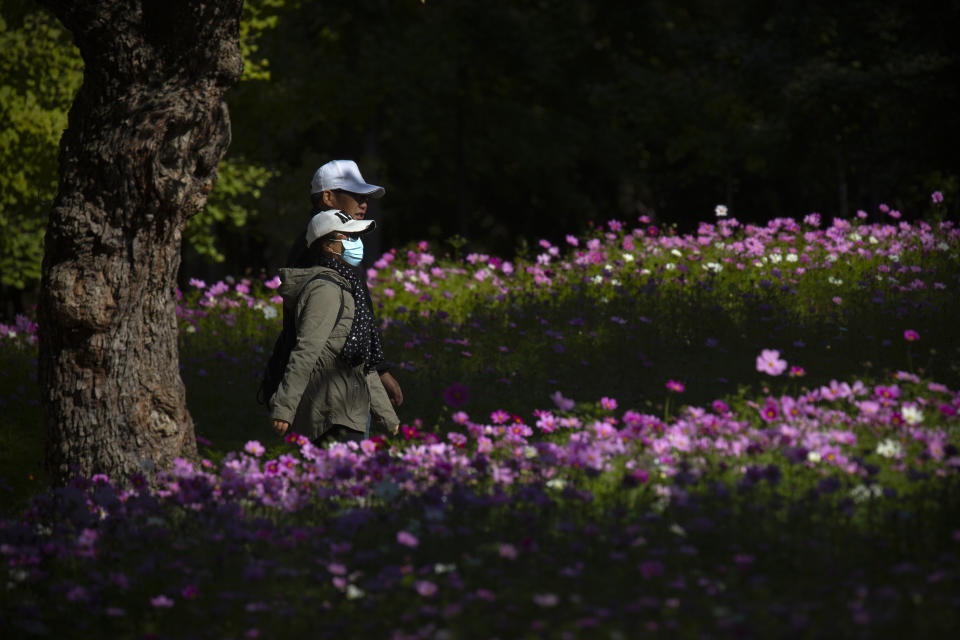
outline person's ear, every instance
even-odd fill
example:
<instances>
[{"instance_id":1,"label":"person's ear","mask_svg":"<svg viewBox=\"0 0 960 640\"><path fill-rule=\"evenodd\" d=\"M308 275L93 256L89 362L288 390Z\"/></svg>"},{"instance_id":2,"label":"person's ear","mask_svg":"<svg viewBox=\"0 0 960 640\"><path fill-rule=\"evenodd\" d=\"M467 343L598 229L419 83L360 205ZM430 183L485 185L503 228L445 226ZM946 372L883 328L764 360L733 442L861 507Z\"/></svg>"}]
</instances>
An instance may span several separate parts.
<instances>
[{"instance_id":1,"label":"person's ear","mask_svg":"<svg viewBox=\"0 0 960 640\"><path fill-rule=\"evenodd\" d=\"M324 190L322 193L322 201L324 205L329 209L333 209L338 208L337 206L336 194L331 190Z\"/></svg>"}]
</instances>

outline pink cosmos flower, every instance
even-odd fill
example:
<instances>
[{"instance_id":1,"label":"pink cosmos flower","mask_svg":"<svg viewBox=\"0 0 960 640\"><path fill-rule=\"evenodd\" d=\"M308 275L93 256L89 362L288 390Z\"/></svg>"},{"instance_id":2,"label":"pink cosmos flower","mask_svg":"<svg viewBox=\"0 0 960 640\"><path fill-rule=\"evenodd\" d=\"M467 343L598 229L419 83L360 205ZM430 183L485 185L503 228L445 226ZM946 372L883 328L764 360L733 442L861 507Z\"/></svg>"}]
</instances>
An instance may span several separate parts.
<instances>
[{"instance_id":1,"label":"pink cosmos flower","mask_svg":"<svg viewBox=\"0 0 960 640\"><path fill-rule=\"evenodd\" d=\"M758 372L767 373L768 375L775 376L782 374L787 367L787 362L780 358L780 354L778 350L764 349L756 360L756 368Z\"/></svg>"},{"instance_id":2,"label":"pink cosmos flower","mask_svg":"<svg viewBox=\"0 0 960 640\"><path fill-rule=\"evenodd\" d=\"M416 548L419 544L419 540L413 535L406 531L401 530L397 532L396 537L397 542L402 545L412 548Z\"/></svg>"},{"instance_id":3,"label":"pink cosmos flower","mask_svg":"<svg viewBox=\"0 0 960 640\"><path fill-rule=\"evenodd\" d=\"M665 386L670 391L678 393L681 393L685 391L685 387L683 383L673 380L668 380Z\"/></svg>"},{"instance_id":4,"label":"pink cosmos flower","mask_svg":"<svg viewBox=\"0 0 960 640\"><path fill-rule=\"evenodd\" d=\"M937 190L932 193L931 196L932 202L936 204L942 203L944 199L943 195L941 191Z\"/></svg>"},{"instance_id":5,"label":"pink cosmos flower","mask_svg":"<svg viewBox=\"0 0 960 640\"><path fill-rule=\"evenodd\" d=\"M162 594L150 599L151 605L155 608L169 608L174 606L174 601L166 596Z\"/></svg>"},{"instance_id":6,"label":"pink cosmos flower","mask_svg":"<svg viewBox=\"0 0 960 640\"><path fill-rule=\"evenodd\" d=\"M616 399L606 397L602 397L600 401L601 405L604 409L611 410L611 411L616 409L618 405Z\"/></svg>"},{"instance_id":7,"label":"pink cosmos flower","mask_svg":"<svg viewBox=\"0 0 960 640\"><path fill-rule=\"evenodd\" d=\"M510 420L510 414L501 409L491 413L490 417L491 421L495 424L503 424Z\"/></svg>"},{"instance_id":8,"label":"pink cosmos flower","mask_svg":"<svg viewBox=\"0 0 960 640\"><path fill-rule=\"evenodd\" d=\"M246 452L258 457L262 456L265 452L265 448L257 441L248 441L245 446L244 449Z\"/></svg>"},{"instance_id":9,"label":"pink cosmos flower","mask_svg":"<svg viewBox=\"0 0 960 640\"><path fill-rule=\"evenodd\" d=\"M438 588L435 583L425 580L420 580L415 582L415 589L422 597L432 597L436 593Z\"/></svg>"},{"instance_id":10,"label":"pink cosmos flower","mask_svg":"<svg viewBox=\"0 0 960 640\"><path fill-rule=\"evenodd\" d=\"M761 412L762 418L768 423L773 421L779 417L780 411L776 401L772 398L767 400Z\"/></svg>"},{"instance_id":11,"label":"pink cosmos flower","mask_svg":"<svg viewBox=\"0 0 960 640\"><path fill-rule=\"evenodd\" d=\"M904 339L911 342L919 340L919 333L912 329L904 330Z\"/></svg>"},{"instance_id":12,"label":"pink cosmos flower","mask_svg":"<svg viewBox=\"0 0 960 640\"><path fill-rule=\"evenodd\" d=\"M513 544L506 543L502 543L499 548L499 555L504 558L512 560L516 558L518 554L516 549Z\"/></svg>"},{"instance_id":13,"label":"pink cosmos flower","mask_svg":"<svg viewBox=\"0 0 960 640\"><path fill-rule=\"evenodd\" d=\"M559 410L568 411L573 409L576 403L571 399L565 398L559 390L549 396Z\"/></svg>"}]
</instances>

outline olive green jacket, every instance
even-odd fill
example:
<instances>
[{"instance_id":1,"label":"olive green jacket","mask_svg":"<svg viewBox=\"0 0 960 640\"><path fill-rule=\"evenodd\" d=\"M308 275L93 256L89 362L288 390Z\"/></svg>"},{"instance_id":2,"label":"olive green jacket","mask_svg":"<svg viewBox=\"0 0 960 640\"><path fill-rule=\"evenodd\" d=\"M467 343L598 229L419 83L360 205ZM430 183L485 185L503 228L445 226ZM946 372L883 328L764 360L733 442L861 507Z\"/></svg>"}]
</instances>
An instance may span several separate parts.
<instances>
[{"instance_id":1,"label":"olive green jacket","mask_svg":"<svg viewBox=\"0 0 960 640\"><path fill-rule=\"evenodd\" d=\"M388 431L400 422L376 371L365 373L365 366L350 367L338 358L355 318L355 301L349 290L350 284L333 269L318 266L304 269L294 268L280 270L281 285L278 291L283 298L285 310L294 310L297 338L278 389L270 401L271 419L289 422L293 431L313 439L321 435L334 425L341 425L360 432L366 429L368 412L372 414L372 425ZM336 284L324 279L310 280L320 273L342 284Z\"/></svg>"}]
</instances>

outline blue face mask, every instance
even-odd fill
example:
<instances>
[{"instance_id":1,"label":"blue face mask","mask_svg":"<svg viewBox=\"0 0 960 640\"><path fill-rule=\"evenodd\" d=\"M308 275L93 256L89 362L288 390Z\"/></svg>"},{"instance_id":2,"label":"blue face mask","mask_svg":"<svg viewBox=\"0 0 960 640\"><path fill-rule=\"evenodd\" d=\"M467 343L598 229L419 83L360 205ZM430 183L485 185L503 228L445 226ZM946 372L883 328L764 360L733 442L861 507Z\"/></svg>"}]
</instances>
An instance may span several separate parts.
<instances>
[{"instance_id":1,"label":"blue face mask","mask_svg":"<svg viewBox=\"0 0 960 640\"><path fill-rule=\"evenodd\" d=\"M363 256L363 242L359 239L351 240L350 238L341 240L343 251L342 257L344 261L353 266L357 266L361 263Z\"/></svg>"}]
</instances>

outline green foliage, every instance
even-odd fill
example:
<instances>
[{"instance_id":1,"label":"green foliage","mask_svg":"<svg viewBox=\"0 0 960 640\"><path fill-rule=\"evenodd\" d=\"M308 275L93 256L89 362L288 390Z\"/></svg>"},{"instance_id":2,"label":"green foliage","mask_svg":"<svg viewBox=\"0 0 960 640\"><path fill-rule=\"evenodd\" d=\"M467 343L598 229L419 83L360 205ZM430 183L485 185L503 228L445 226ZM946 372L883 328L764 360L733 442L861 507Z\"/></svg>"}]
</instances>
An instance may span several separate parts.
<instances>
[{"instance_id":1,"label":"green foliage","mask_svg":"<svg viewBox=\"0 0 960 640\"><path fill-rule=\"evenodd\" d=\"M226 157L218 168L218 178L205 209L188 221L183 235L197 253L214 262L223 262L224 256L217 247L217 238L222 230L235 230L243 228L250 220L258 215L257 202L261 195L261 189L274 174L270 169L259 165L247 163L243 158Z\"/></svg>"},{"instance_id":2,"label":"green foliage","mask_svg":"<svg viewBox=\"0 0 960 640\"><path fill-rule=\"evenodd\" d=\"M29 0L22 2L5 2L0 13L0 183L0 284L18 289L30 289L39 281L46 221L57 187L59 139L67 125L67 114L83 78L83 63L78 51L72 44L70 35L54 17ZM219 247L222 234L242 228L257 215L260 191L273 174L273 170L238 155L225 158L219 170L219 177L206 210L189 221L184 236L199 255L218 263L225 259ZM245 3L241 31L241 46L245 64L242 82L261 82L270 80L269 60L260 53L259 39L277 24L277 13L284 5L284 0L256 0Z\"/></svg>"},{"instance_id":3,"label":"green foliage","mask_svg":"<svg viewBox=\"0 0 960 640\"><path fill-rule=\"evenodd\" d=\"M60 137L67 124L67 111L82 78L82 63L69 35L54 18L44 11L35 11L16 17L7 5L0 14L0 152L0 284L22 289L39 281L46 217L56 191L57 150Z\"/></svg>"},{"instance_id":4,"label":"green foliage","mask_svg":"<svg viewBox=\"0 0 960 640\"><path fill-rule=\"evenodd\" d=\"M276 27L278 19L278 12L284 7L286 0L245 0L240 27L240 42L244 63L244 71L240 82L257 80L264 81L270 81L269 60L262 55L259 41L265 32Z\"/></svg>"}]
</instances>

